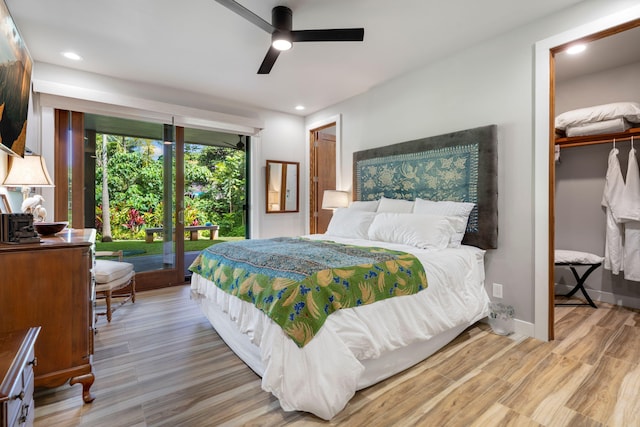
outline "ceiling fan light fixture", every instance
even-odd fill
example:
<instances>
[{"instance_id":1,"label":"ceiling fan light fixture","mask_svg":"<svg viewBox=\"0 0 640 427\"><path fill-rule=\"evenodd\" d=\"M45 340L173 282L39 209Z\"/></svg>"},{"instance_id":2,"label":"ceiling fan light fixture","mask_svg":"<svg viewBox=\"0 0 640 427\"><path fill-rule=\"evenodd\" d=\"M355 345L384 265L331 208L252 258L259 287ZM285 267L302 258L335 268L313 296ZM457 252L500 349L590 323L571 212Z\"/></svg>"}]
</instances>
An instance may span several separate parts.
<instances>
[{"instance_id":1,"label":"ceiling fan light fixture","mask_svg":"<svg viewBox=\"0 0 640 427\"><path fill-rule=\"evenodd\" d=\"M284 51L288 50L292 48L292 43L290 34L286 34L281 32L274 32L272 39L272 47L277 50Z\"/></svg>"},{"instance_id":2,"label":"ceiling fan light fixture","mask_svg":"<svg viewBox=\"0 0 640 427\"><path fill-rule=\"evenodd\" d=\"M282 51L291 49L294 42L313 42L364 41L364 28L336 28L330 29L292 30L292 10L285 6L275 6L272 10L272 19L270 23L244 7L235 0L215 0L220 4L239 15L271 35L271 44L256 74L269 74L275 62Z\"/></svg>"}]
</instances>

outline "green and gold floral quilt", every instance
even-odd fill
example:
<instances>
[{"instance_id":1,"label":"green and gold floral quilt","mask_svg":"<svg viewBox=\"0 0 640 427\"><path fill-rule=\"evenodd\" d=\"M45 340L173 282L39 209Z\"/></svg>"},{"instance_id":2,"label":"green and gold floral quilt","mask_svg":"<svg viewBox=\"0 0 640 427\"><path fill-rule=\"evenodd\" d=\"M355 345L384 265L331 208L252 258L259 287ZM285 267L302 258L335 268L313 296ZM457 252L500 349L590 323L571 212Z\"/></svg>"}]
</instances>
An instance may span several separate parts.
<instances>
[{"instance_id":1,"label":"green and gold floral quilt","mask_svg":"<svg viewBox=\"0 0 640 427\"><path fill-rule=\"evenodd\" d=\"M227 242L216 244L202 251L188 269L210 280L220 289L254 305L282 327L285 333L300 347L306 345L320 329L329 315L336 310L369 304L395 296L410 295L427 288L426 274L420 261L413 254L377 247L364 247L300 238L274 238Z\"/></svg>"}]
</instances>

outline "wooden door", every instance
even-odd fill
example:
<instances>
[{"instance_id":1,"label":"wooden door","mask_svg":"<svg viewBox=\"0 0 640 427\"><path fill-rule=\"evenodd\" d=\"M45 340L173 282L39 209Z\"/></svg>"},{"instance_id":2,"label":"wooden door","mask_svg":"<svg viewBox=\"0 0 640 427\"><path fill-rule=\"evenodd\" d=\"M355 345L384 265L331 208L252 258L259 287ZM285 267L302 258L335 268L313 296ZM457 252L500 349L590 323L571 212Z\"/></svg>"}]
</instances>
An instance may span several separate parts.
<instances>
[{"instance_id":1,"label":"wooden door","mask_svg":"<svg viewBox=\"0 0 640 427\"><path fill-rule=\"evenodd\" d=\"M335 133L336 125L333 123L318 129L311 130L310 181L311 182L310 201L310 233L324 233L326 230L331 219L332 211L321 209L324 190L336 190L336 138Z\"/></svg>"},{"instance_id":2,"label":"wooden door","mask_svg":"<svg viewBox=\"0 0 640 427\"><path fill-rule=\"evenodd\" d=\"M69 227L76 229L85 229L84 190L84 113L55 109L55 128L54 153L55 162L54 175L54 182L59 184L55 185L54 195L54 221L69 221ZM75 153L82 153L82 155L70 155ZM60 183L68 183L71 185L60 185Z\"/></svg>"}]
</instances>

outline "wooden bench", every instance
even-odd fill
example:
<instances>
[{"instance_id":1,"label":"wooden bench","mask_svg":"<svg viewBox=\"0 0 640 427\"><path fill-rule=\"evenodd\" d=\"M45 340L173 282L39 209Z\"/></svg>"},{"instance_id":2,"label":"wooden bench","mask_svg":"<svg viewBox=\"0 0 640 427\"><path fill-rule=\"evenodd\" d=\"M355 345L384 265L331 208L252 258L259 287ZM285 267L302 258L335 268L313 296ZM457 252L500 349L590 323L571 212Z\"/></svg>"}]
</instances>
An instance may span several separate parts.
<instances>
[{"instance_id":1,"label":"wooden bench","mask_svg":"<svg viewBox=\"0 0 640 427\"><path fill-rule=\"evenodd\" d=\"M184 229L185 232L190 232L190 241L198 240L198 230L210 230L210 240L218 239L218 233L219 225L200 225L198 226L185 226ZM163 229L162 227L151 227L145 229L145 243L152 243L154 239L154 233L162 233Z\"/></svg>"}]
</instances>

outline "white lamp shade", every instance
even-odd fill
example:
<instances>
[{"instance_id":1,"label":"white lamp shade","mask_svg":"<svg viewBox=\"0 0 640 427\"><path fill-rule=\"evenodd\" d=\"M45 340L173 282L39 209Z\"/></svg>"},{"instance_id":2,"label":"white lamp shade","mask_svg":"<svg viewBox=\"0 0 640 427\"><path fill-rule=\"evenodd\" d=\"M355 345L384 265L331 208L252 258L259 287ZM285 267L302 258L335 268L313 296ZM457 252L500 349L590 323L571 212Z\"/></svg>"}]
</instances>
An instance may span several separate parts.
<instances>
[{"instance_id":1,"label":"white lamp shade","mask_svg":"<svg viewBox=\"0 0 640 427\"><path fill-rule=\"evenodd\" d=\"M323 194L322 209L335 209L344 207L348 207L349 203L348 192L344 191L332 190L325 190Z\"/></svg>"},{"instance_id":2,"label":"white lamp shade","mask_svg":"<svg viewBox=\"0 0 640 427\"><path fill-rule=\"evenodd\" d=\"M7 186L47 187L54 187L53 182L48 172L44 158L38 155L27 155L23 158L17 157L9 157L9 171L2 185Z\"/></svg>"}]
</instances>

